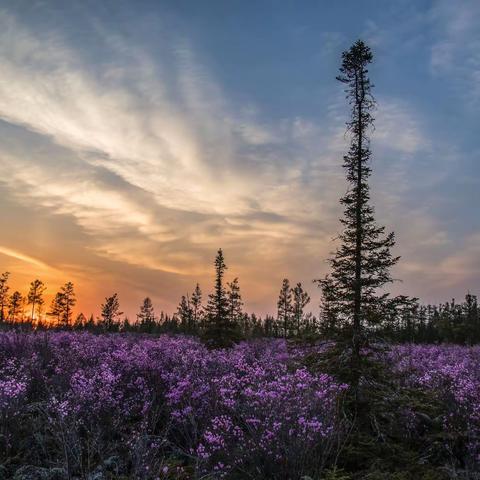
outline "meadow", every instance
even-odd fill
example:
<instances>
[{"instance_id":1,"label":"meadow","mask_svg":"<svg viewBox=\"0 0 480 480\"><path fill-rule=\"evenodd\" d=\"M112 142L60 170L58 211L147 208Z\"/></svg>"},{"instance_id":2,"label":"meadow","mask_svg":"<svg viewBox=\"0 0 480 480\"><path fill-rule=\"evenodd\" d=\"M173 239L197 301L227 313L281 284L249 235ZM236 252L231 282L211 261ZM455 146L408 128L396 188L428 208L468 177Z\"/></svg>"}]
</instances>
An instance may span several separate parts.
<instances>
[{"instance_id":1,"label":"meadow","mask_svg":"<svg viewBox=\"0 0 480 480\"><path fill-rule=\"evenodd\" d=\"M395 346L378 355L383 366L382 378L389 378L388 391L382 386L374 417L382 454L366 443L370 454L349 451L350 421L344 410L347 385L323 370L318 359L327 358L332 343L301 344L278 339L249 340L228 349L209 350L196 338L180 335L100 334L53 331L24 333L5 330L0 336L0 478L29 479L207 479L226 478L241 479L472 478L480 463L480 347L419 345L407 344ZM391 474L392 464L408 461L408 472Z\"/></svg>"}]
</instances>

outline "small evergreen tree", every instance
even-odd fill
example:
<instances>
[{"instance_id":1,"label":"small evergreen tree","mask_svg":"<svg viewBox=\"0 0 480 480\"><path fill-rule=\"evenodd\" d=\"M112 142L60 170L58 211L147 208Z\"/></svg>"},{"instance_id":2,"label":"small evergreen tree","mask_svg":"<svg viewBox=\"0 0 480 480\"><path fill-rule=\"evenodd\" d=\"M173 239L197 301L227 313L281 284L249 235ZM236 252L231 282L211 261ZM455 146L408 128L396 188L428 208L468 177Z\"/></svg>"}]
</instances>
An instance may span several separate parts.
<instances>
[{"instance_id":1,"label":"small evergreen tree","mask_svg":"<svg viewBox=\"0 0 480 480\"><path fill-rule=\"evenodd\" d=\"M282 285L279 296L277 304L277 319L282 329L284 338L288 337L291 330L291 323L293 306L292 305L292 293L289 280L284 278Z\"/></svg>"},{"instance_id":2,"label":"small evergreen tree","mask_svg":"<svg viewBox=\"0 0 480 480\"><path fill-rule=\"evenodd\" d=\"M181 300L177 308L177 315L180 321L180 326L183 331L188 333L192 333L193 327L193 310L188 296L182 295Z\"/></svg>"},{"instance_id":3,"label":"small evergreen tree","mask_svg":"<svg viewBox=\"0 0 480 480\"><path fill-rule=\"evenodd\" d=\"M228 293L227 291L228 305L229 319L231 323L238 326L243 318L243 305L238 278L235 278L232 282L228 283Z\"/></svg>"},{"instance_id":4,"label":"small evergreen tree","mask_svg":"<svg viewBox=\"0 0 480 480\"><path fill-rule=\"evenodd\" d=\"M54 297L51 304L50 311L46 313L48 315L56 317L58 324L68 328L70 326L73 309L76 303L76 298L73 283L71 282L67 282Z\"/></svg>"},{"instance_id":5,"label":"small evergreen tree","mask_svg":"<svg viewBox=\"0 0 480 480\"><path fill-rule=\"evenodd\" d=\"M304 310L310 301L310 297L307 292L303 289L302 285L299 281L292 290L292 314L294 327L296 335L300 335L303 326L304 314Z\"/></svg>"},{"instance_id":6,"label":"small evergreen tree","mask_svg":"<svg viewBox=\"0 0 480 480\"><path fill-rule=\"evenodd\" d=\"M8 295L9 287L7 282L10 274L9 272L4 272L0 277L0 322L4 322L6 318L5 313L5 309L8 304Z\"/></svg>"},{"instance_id":7,"label":"small evergreen tree","mask_svg":"<svg viewBox=\"0 0 480 480\"><path fill-rule=\"evenodd\" d=\"M194 324L197 329L203 327L202 322L203 318L202 297L202 292L198 283L197 283L194 291L191 298L191 304L193 319Z\"/></svg>"},{"instance_id":8,"label":"small evergreen tree","mask_svg":"<svg viewBox=\"0 0 480 480\"><path fill-rule=\"evenodd\" d=\"M61 299L61 308L60 321L65 328L70 326L73 309L76 304L76 296L74 290L74 286L72 282L68 282L63 286L62 286L60 291Z\"/></svg>"},{"instance_id":9,"label":"small evergreen tree","mask_svg":"<svg viewBox=\"0 0 480 480\"><path fill-rule=\"evenodd\" d=\"M85 329L89 331L93 331L95 328L95 323L94 316L92 313L89 318L86 322L84 326Z\"/></svg>"},{"instance_id":10,"label":"small evergreen tree","mask_svg":"<svg viewBox=\"0 0 480 480\"><path fill-rule=\"evenodd\" d=\"M118 330L119 326L120 316L124 313L120 311L120 306L117 293L112 296L105 298L105 302L101 306L101 317L99 320L100 326L106 331L111 331Z\"/></svg>"},{"instance_id":11,"label":"small evergreen tree","mask_svg":"<svg viewBox=\"0 0 480 480\"><path fill-rule=\"evenodd\" d=\"M231 346L234 341L238 340L239 336L234 324L230 321L229 312L229 306L227 294L224 284L224 277L227 267L224 260L222 249L219 249L215 260L215 279L214 292L210 294L206 310L207 320L204 338L207 344L212 347L222 347Z\"/></svg>"},{"instance_id":12,"label":"small evergreen tree","mask_svg":"<svg viewBox=\"0 0 480 480\"><path fill-rule=\"evenodd\" d=\"M57 325L60 324L60 318L62 311L62 301L63 301L61 292L57 292L55 296L52 300L49 311L47 313L48 316L55 317Z\"/></svg>"},{"instance_id":13,"label":"small evergreen tree","mask_svg":"<svg viewBox=\"0 0 480 480\"><path fill-rule=\"evenodd\" d=\"M126 316L123 320L120 327L121 332L126 333L124 332L129 332L132 330L132 326L130 322L128 317ZM152 331L156 323L153 323L152 329Z\"/></svg>"},{"instance_id":14,"label":"small evergreen tree","mask_svg":"<svg viewBox=\"0 0 480 480\"><path fill-rule=\"evenodd\" d=\"M74 322L73 327L76 330L81 330L85 328L87 323L87 320L84 314L83 313L79 313L76 318Z\"/></svg>"},{"instance_id":15,"label":"small evergreen tree","mask_svg":"<svg viewBox=\"0 0 480 480\"><path fill-rule=\"evenodd\" d=\"M155 319L154 308L151 299L148 297L146 297L141 305L139 314L137 315L138 319L139 325L140 330L144 332L152 333L154 329L155 325Z\"/></svg>"},{"instance_id":16,"label":"small evergreen tree","mask_svg":"<svg viewBox=\"0 0 480 480\"><path fill-rule=\"evenodd\" d=\"M40 280L37 279L30 283L30 287L27 298L29 305L32 304L31 314L31 318L32 322L34 321L36 312L39 313L41 308L44 303L43 295L46 289L44 283Z\"/></svg>"},{"instance_id":17,"label":"small evergreen tree","mask_svg":"<svg viewBox=\"0 0 480 480\"><path fill-rule=\"evenodd\" d=\"M21 293L16 291L9 297L8 308L8 317L11 322L16 322L18 318L18 315L21 311L23 303L23 297Z\"/></svg>"}]
</instances>

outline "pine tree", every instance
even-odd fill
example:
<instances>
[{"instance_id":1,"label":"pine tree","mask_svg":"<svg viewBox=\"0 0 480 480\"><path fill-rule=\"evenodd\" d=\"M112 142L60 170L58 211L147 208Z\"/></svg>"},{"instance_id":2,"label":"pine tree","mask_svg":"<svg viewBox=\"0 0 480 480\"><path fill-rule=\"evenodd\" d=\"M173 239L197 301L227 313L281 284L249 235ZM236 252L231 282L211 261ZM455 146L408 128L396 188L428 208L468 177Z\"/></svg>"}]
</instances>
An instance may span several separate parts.
<instances>
[{"instance_id":1,"label":"pine tree","mask_svg":"<svg viewBox=\"0 0 480 480\"><path fill-rule=\"evenodd\" d=\"M228 283L228 292L227 292L229 316L230 322L238 326L243 318L243 311L242 309L243 305L238 278L235 278L232 282Z\"/></svg>"},{"instance_id":2,"label":"pine tree","mask_svg":"<svg viewBox=\"0 0 480 480\"><path fill-rule=\"evenodd\" d=\"M282 285L279 295L277 306L277 319L281 326L283 333L284 338L287 338L291 330L292 308L292 293L288 279L284 279Z\"/></svg>"},{"instance_id":3,"label":"pine tree","mask_svg":"<svg viewBox=\"0 0 480 480\"><path fill-rule=\"evenodd\" d=\"M463 306L465 321L466 339L469 344L477 343L480 339L479 332L479 327L478 323L479 317L479 311L477 297L469 293L466 294L465 299Z\"/></svg>"},{"instance_id":4,"label":"pine tree","mask_svg":"<svg viewBox=\"0 0 480 480\"><path fill-rule=\"evenodd\" d=\"M354 385L359 381L360 353L366 339L366 333L387 299L389 295L378 293L378 289L391 281L390 268L397 262L399 257L393 257L390 250L395 244L394 233L385 234L385 228L377 225L374 218L374 208L369 204L370 197L368 181L371 171L369 164L371 154L369 142L369 133L372 128L374 120L372 112L376 104L371 92L371 85L367 68L373 58L370 48L359 40L347 51L342 54L341 75L336 78L346 86L346 97L351 108L351 118L346 126L351 138L350 149L344 157L344 167L350 188L340 201L344 208L344 217L340 220L344 230L340 235L341 244L330 261L332 272L324 279L318 282L339 318L339 322L349 326L348 337L352 348L351 364Z\"/></svg>"},{"instance_id":5,"label":"pine tree","mask_svg":"<svg viewBox=\"0 0 480 480\"><path fill-rule=\"evenodd\" d=\"M9 320L13 322L17 321L17 315L21 312L23 301L23 297L21 293L16 291L9 297L8 308L8 316Z\"/></svg>"},{"instance_id":6,"label":"pine tree","mask_svg":"<svg viewBox=\"0 0 480 480\"><path fill-rule=\"evenodd\" d=\"M74 322L73 327L76 330L81 330L85 328L87 323L87 320L84 314L83 313L79 313L76 318Z\"/></svg>"},{"instance_id":7,"label":"pine tree","mask_svg":"<svg viewBox=\"0 0 480 480\"><path fill-rule=\"evenodd\" d=\"M335 287L333 283L325 280L321 286L322 288L322 302L320 308L320 333L324 336L328 338L334 337L336 331L341 329L345 322L339 313L338 308Z\"/></svg>"},{"instance_id":8,"label":"pine tree","mask_svg":"<svg viewBox=\"0 0 480 480\"><path fill-rule=\"evenodd\" d=\"M58 324L68 328L70 326L73 309L76 303L76 298L73 283L68 281L53 298L50 309L47 315L56 317Z\"/></svg>"},{"instance_id":9,"label":"pine tree","mask_svg":"<svg viewBox=\"0 0 480 480\"><path fill-rule=\"evenodd\" d=\"M123 320L120 327L120 331L126 333L124 332L128 332L132 330L132 326L130 322L128 317L126 316ZM152 332L155 325L155 323L153 323L152 330Z\"/></svg>"},{"instance_id":10,"label":"pine tree","mask_svg":"<svg viewBox=\"0 0 480 480\"><path fill-rule=\"evenodd\" d=\"M0 322L5 321L5 308L8 303L8 295L9 287L7 283L10 273L5 271L0 277Z\"/></svg>"},{"instance_id":11,"label":"pine tree","mask_svg":"<svg viewBox=\"0 0 480 480\"><path fill-rule=\"evenodd\" d=\"M301 284L302 283L298 283L292 290L292 314L294 326L297 335L301 335L300 334L302 327L302 323L304 319L304 308L307 306L311 299L307 292L305 292Z\"/></svg>"},{"instance_id":12,"label":"pine tree","mask_svg":"<svg viewBox=\"0 0 480 480\"><path fill-rule=\"evenodd\" d=\"M36 279L35 281L31 282L29 292L27 297L28 303L32 305L31 314L31 319L33 322L35 318L36 306L37 308L37 313L39 313L41 308L44 303L43 295L46 289L44 283L40 280Z\"/></svg>"},{"instance_id":13,"label":"pine tree","mask_svg":"<svg viewBox=\"0 0 480 480\"><path fill-rule=\"evenodd\" d=\"M155 319L154 308L151 299L148 297L146 297L141 305L139 314L137 315L141 331L150 333L154 330L155 324Z\"/></svg>"},{"instance_id":14,"label":"pine tree","mask_svg":"<svg viewBox=\"0 0 480 480\"><path fill-rule=\"evenodd\" d=\"M111 331L118 330L120 318L120 316L124 313L120 311L120 307L117 292L113 296L105 298L105 302L101 306L101 314L100 323L105 331Z\"/></svg>"},{"instance_id":15,"label":"pine tree","mask_svg":"<svg viewBox=\"0 0 480 480\"><path fill-rule=\"evenodd\" d=\"M93 331L95 328L95 323L94 316L92 313L89 318L86 322L84 326L86 330Z\"/></svg>"},{"instance_id":16,"label":"pine tree","mask_svg":"<svg viewBox=\"0 0 480 480\"><path fill-rule=\"evenodd\" d=\"M61 308L60 321L63 326L66 327L70 326L73 309L76 303L76 298L74 290L74 286L72 282L68 282L63 286L62 285L60 293L61 297Z\"/></svg>"},{"instance_id":17,"label":"pine tree","mask_svg":"<svg viewBox=\"0 0 480 480\"><path fill-rule=\"evenodd\" d=\"M214 292L209 295L208 303L206 308L207 320L206 328L204 334L204 338L207 344L212 347L222 347L231 346L238 338L238 333L235 328L235 325L230 321L229 314L227 293L224 284L224 277L227 267L224 260L222 249L219 249L215 260L215 279Z\"/></svg>"},{"instance_id":18,"label":"pine tree","mask_svg":"<svg viewBox=\"0 0 480 480\"><path fill-rule=\"evenodd\" d=\"M196 329L203 327L202 322L203 317L202 304L202 293L198 283L197 283L194 291L191 298L191 305L194 325Z\"/></svg>"},{"instance_id":19,"label":"pine tree","mask_svg":"<svg viewBox=\"0 0 480 480\"><path fill-rule=\"evenodd\" d=\"M62 296L61 292L57 292L55 296L52 300L49 311L47 313L48 316L55 317L58 325L59 323L60 325L60 318L62 311Z\"/></svg>"},{"instance_id":20,"label":"pine tree","mask_svg":"<svg viewBox=\"0 0 480 480\"><path fill-rule=\"evenodd\" d=\"M193 310L188 296L182 295L181 300L177 308L177 315L180 321L180 326L184 332L192 333L193 328Z\"/></svg>"}]
</instances>

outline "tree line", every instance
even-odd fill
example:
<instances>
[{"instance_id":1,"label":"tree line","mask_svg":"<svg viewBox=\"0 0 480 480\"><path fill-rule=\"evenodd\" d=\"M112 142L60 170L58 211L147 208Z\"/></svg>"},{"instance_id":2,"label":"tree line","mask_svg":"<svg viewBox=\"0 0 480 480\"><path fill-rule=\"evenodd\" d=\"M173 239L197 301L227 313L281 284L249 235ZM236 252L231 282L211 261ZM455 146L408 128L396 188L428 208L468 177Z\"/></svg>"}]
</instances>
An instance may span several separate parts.
<instances>
[{"instance_id":1,"label":"tree line","mask_svg":"<svg viewBox=\"0 0 480 480\"><path fill-rule=\"evenodd\" d=\"M121 310L119 297L116 293L109 297L101 304L100 314L97 318L80 313L74 317L73 310L76 304L76 297L73 282L66 282L54 296L49 308L45 309L45 284L37 279L31 282L26 296L18 291L10 292L8 271L0 275L0 322L5 326L14 326L33 329L58 328L99 332L180 333L216 338L225 342L227 337L234 339L258 337L270 337L296 339L331 338L339 327L337 317L332 314L331 306L325 300L321 303L318 316L307 310L312 299L300 282L293 285L285 277L279 290L276 315L259 316L245 312L238 276L230 282L223 283L226 268L223 252L220 248L215 261L215 288L205 304L201 286L197 283L192 294L182 295L175 313L171 315L161 311L157 314L150 296L144 299L134 321L125 316ZM433 343L442 342L471 344L480 342L480 309L475 295L468 292L462 302L450 301L436 305L420 305L418 300L400 296L385 309L376 326L377 336L396 342Z\"/></svg>"}]
</instances>

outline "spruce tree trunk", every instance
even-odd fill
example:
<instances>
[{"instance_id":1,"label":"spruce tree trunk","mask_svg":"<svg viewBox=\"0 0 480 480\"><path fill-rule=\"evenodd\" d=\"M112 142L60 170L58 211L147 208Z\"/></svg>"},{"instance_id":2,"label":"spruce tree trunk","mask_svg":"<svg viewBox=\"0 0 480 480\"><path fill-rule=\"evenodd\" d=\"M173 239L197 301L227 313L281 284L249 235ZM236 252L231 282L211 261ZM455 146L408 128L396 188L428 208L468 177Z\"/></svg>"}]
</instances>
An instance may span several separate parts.
<instances>
[{"instance_id":1,"label":"spruce tree trunk","mask_svg":"<svg viewBox=\"0 0 480 480\"><path fill-rule=\"evenodd\" d=\"M362 220L361 216L362 210L362 139L363 135L362 114L362 92L359 93L359 80L356 76L355 87L355 95L357 106L357 117L356 121L358 130L357 159L356 170L357 168L356 203L356 234L355 257L355 276L354 299L354 305L352 359L353 378L354 388L358 386L360 371L360 348L361 326L361 305L362 301L361 292L361 286L362 271L361 267L362 247ZM360 79L360 90L362 87L363 79Z\"/></svg>"}]
</instances>

